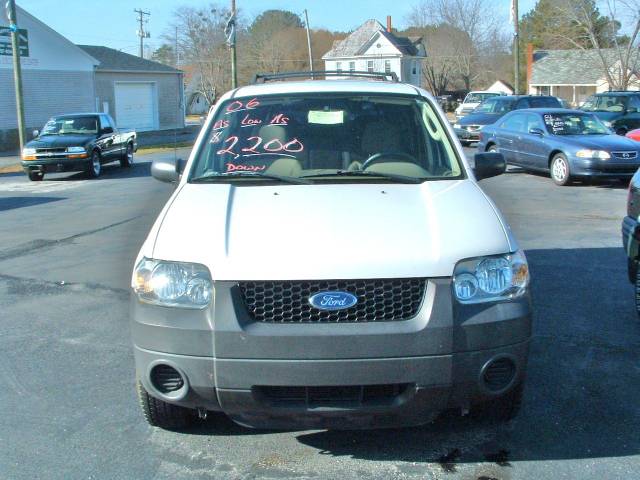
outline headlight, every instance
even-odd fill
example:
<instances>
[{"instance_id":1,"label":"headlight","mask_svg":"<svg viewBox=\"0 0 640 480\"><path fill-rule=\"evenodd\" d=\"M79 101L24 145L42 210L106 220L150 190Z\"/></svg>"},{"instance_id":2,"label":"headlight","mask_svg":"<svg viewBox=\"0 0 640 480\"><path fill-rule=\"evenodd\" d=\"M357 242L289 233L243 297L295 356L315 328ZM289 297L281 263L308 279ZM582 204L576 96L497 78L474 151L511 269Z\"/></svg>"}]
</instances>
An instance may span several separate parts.
<instances>
[{"instance_id":1,"label":"headlight","mask_svg":"<svg viewBox=\"0 0 640 480\"><path fill-rule=\"evenodd\" d=\"M461 127L459 126L461 125L457 123L453 125L455 129L460 129Z\"/></svg>"},{"instance_id":2,"label":"headlight","mask_svg":"<svg viewBox=\"0 0 640 480\"><path fill-rule=\"evenodd\" d=\"M68 147L66 150L67 153L85 153L86 151L84 147L76 146L74 147Z\"/></svg>"},{"instance_id":3,"label":"headlight","mask_svg":"<svg viewBox=\"0 0 640 480\"><path fill-rule=\"evenodd\" d=\"M35 148L25 147L27 148L23 148L22 153L23 156L31 156L36 154L36 150Z\"/></svg>"},{"instance_id":4,"label":"headlight","mask_svg":"<svg viewBox=\"0 0 640 480\"><path fill-rule=\"evenodd\" d=\"M454 272L453 285L455 297L462 303L477 303L513 299L521 296L526 292L529 282L529 271L525 255L521 250L517 252L503 255L477 258L463 261L457 264Z\"/></svg>"},{"instance_id":5,"label":"headlight","mask_svg":"<svg viewBox=\"0 0 640 480\"><path fill-rule=\"evenodd\" d=\"M595 150L585 149L583 150L579 150L576 154L577 157L582 158L588 158L607 159L611 158L609 152L604 151L600 150Z\"/></svg>"},{"instance_id":6,"label":"headlight","mask_svg":"<svg viewBox=\"0 0 640 480\"><path fill-rule=\"evenodd\" d=\"M144 302L164 306L200 309L205 308L211 301L213 289L210 273L207 267L200 264L177 262L168 262L143 258L135 268L133 278L132 287L140 300Z\"/></svg>"},{"instance_id":7,"label":"headlight","mask_svg":"<svg viewBox=\"0 0 640 480\"><path fill-rule=\"evenodd\" d=\"M611 121L606 121L606 120L602 122L604 125L610 128L612 128L613 124Z\"/></svg>"}]
</instances>

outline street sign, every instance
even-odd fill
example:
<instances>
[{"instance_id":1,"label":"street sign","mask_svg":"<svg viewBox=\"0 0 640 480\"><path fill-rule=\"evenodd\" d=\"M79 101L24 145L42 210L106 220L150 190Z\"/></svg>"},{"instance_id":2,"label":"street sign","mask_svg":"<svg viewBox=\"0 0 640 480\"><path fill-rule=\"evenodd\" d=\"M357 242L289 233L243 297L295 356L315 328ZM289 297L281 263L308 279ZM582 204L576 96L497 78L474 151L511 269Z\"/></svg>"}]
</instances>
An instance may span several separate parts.
<instances>
[{"instance_id":1,"label":"street sign","mask_svg":"<svg viewBox=\"0 0 640 480\"><path fill-rule=\"evenodd\" d=\"M11 35L11 27L0 26L0 56L12 56ZM26 29L17 29L18 37L20 57L29 57L28 33Z\"/></svg>"}]
</instances>

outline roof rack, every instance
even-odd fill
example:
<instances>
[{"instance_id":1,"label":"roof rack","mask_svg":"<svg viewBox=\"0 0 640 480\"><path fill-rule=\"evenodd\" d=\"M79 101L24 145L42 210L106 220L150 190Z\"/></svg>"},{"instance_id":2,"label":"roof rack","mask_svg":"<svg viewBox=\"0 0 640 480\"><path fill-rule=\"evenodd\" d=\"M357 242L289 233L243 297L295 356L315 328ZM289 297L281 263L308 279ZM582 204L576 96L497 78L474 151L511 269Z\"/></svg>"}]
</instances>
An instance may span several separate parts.
<instances>
[{"instance_id":1,"label":"roof rack","mask_svg":"<svg viewBox=\"0 0 640 480\"><path fill-rule=\"evenodd\" d=\"M291 78L304 78L309 77L313 79L316 77L356 77L374 79L385 81L399 82L398 77L395 72L389 72L349 71L328 70L326 71L310 71L288 72L268 74L255 74L253 83L265 83L269 81L276 81Z\"/></svg>"}]
</instances>

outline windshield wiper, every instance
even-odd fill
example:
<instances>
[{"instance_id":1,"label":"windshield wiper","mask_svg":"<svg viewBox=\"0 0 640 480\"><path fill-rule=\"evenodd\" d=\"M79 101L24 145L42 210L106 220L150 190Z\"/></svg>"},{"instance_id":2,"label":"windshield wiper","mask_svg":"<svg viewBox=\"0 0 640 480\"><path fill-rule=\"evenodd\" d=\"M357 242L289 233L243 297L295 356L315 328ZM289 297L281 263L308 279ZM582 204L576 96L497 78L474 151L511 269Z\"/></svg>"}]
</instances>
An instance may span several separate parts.
<instances>
[{"instance_id":1,"label":"windshield wiper","mask_svg":"<svg viewBox=\"0 0 640 480\"><path fill-rule=\"evenodd\" d=\"M216 172L193 178L189 181L192 183L202 183L213 182L234 177L255 178L262 178L280 181L284 183L299 184L311 184L312 182L295 177L278 175L259 172L250 172L244 171L242 172Z\"/></svg>"},{"instance_id":2,"label":"windshield wiper","mask_svg":"<svg viewBox=\"0 0 640 480\"><path fill-rule=\"evenodd\" d=\"M315 178L319 177L342 176L365 177L378 177L396 181L400 183L417 184L422 183L426 178L413 177L395 174L387 173L356 170L339 170L335 172L328 173L305 175L301 178Z\"/></svg>"}]
</instances>

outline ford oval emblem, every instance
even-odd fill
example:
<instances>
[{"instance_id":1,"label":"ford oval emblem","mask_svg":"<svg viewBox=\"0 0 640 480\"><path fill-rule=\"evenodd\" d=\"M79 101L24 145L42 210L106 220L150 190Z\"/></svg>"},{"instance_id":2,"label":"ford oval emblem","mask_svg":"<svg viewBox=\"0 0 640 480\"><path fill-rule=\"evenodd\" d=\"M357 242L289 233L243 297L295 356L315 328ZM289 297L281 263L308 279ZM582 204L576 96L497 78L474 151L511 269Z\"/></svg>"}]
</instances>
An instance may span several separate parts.
<instances>
[{"instance_id":1,"label":"ford oval emblem","mask_svg":"<svg viewBox=\"0 0 640 480\"><path fill-rule=\"evenodd\" d=\"M356 296L350 293L342 291L323 291L315 294L308 298L310 305L320 310L326 310L331 311L347 309L357 304L358 300Z\"/></svg>"}]
</instances>

